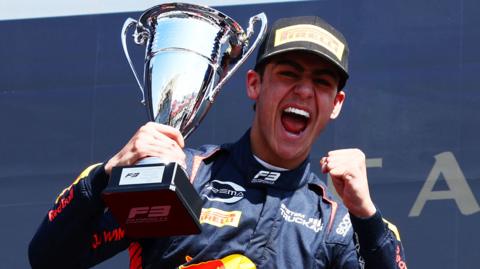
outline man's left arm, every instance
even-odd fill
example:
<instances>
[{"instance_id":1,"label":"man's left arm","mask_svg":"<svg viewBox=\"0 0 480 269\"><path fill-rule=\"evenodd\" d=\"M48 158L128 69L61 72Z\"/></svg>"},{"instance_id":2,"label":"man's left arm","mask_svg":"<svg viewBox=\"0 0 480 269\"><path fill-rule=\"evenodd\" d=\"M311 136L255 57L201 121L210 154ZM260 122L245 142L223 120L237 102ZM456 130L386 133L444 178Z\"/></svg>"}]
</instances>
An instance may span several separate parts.
<instances>
[{"instance_id":1,"label":"man's left arm","mask_svg":"<svg viewBox=\"0 0 480 269\"><path fill-rule=\"evenodd\" d=\"M354 231L356 236L355 240L359 245L358 252L365 262L365 268L371 269L376 268L398 268L403 269L407 268L405 261L404 253L398 232L395 226L385 221L371 199L369 191L365 156L363 152L357 149L343 149L329 152L327 156L322 158L320 162L323 173L330 174L332 181L337 192L345 205L349 211Z\"/></svg>"},{"instance_id":2,"label":"man's left arm","mask_svg":"<svg viewBox=\"0 0 480 269\"><path fill-rule=\"evenodd\" d=\"M374 215L368 218L358 218L351 214L350 215L354 232L354 239L356 246L357 253L365 263L365 268L369 269L378 268L384 268L407 269L404 251L397 228L383 218L378 210Z\"/></svg>"}]
</instances>

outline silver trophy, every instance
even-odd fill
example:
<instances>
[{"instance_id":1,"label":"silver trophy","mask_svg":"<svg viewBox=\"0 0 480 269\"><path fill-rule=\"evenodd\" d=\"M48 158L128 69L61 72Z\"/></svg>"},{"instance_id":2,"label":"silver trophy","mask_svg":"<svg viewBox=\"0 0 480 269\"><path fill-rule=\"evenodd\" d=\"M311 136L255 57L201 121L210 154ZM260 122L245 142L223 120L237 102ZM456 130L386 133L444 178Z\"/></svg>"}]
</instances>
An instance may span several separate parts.
<instances>
[{"instance_id":1,"label":"silver trophy","mask_svg":"<svg viewBox=\"0 0 480 269\"><path fill-rule=\"evenodd\" d=\"M186 137L194 130L205 116L221 88L253 51L266 34L267 22L265 14L261 13L250 18L249 25L246 33L238 23L217 10L204 6L182 3L167 3L148 9L141 15L138 21L130 18L125 21L122 31L122 44L126 57L142 93L142 101L147 107L149 120L175 127ZM134 166L114 168L108 185L103 194L104 200L119 223L125 227L126 234L131 237L145 237L199 233L200 229L199 217L202 203L200 198L189 181L188 175L179 164L156 158L146 158ZM132 63L127 45L127 32L134 26L133 40L136 44L146 46L143 84ZM250 47L249 42L254 33L254 23L261 21L259 33Z\"/></svg>"}]
</instances>

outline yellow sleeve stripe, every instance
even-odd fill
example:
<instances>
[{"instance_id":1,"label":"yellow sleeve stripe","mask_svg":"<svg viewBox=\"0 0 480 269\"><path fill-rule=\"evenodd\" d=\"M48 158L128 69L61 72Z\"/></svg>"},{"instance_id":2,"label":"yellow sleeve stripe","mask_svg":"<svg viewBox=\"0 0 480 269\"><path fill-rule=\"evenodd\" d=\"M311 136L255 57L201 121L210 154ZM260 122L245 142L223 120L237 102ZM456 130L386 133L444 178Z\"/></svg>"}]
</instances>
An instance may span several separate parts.
<instances>
[{"instance_id":1,"label":"yellow sleeve stripe","mask_svg":"<svg viewBox=\"0 0 480 269\"><path fill-rule=\"evenodd\" d=\"M387 225L388 228L393 232L395 236L398 241L401 241L400 236L400 234L397 227L393 224L387 220L383 218L383 220Z\"/></svg>"},{"instance_id":2,"label":"yellow sleeve stripe","mask_svg":"<svg viewBox=\"0 0 480 269\"><path fill-rule=\"evenodd\" d=\"M57 204L63 195L68 191L69 191L72 186L78 184L79 181L84 178L87 177L90 172L96 167L102 164L103 163L99 163L91 165L84 170L83 171L75 180L75 181L61 192L57 197L55 201L55 204Z\"/></svg>"},{"instance_id":3,"label":"yellow sleeve stripe","mask_svg":"<svg viewBox=\"0 0 480 269\"><path fill-rule=\"evenodd\" d=\"M73 185L77 184L81 179L87 177L88 175L93 169L102 164L103 163L99 163L91 165L84 170L75 180L73 183Z\"/></svg>"}]
</instances>

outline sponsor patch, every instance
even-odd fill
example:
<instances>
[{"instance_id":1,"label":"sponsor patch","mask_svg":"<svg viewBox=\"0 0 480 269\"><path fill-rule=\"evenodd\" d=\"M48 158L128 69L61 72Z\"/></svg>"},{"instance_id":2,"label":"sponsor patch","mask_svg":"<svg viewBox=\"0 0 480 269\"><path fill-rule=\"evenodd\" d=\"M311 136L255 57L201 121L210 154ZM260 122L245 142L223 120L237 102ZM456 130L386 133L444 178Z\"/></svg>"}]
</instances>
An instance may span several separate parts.
<instances>
[{"instance_id":1,"label":"sponsor patch","mask_svg":"<svg viewBox=\"0 0 480 269\"><path fill-rule=\"evenodd\" d=\"M199 219L201 224L206 223L218 227L222 227L226 225L235 227L239 227L238 226L242 212L240 211L225 211L215 208L202 208L201 214Z\"/></svg>"},{"instance_id":2,"label":"sponsor patch","mask_svg":"<svg viewBox=\"0 0 480 269\"><path fill-rule=\"evenodd\" d=\"M278 172L261 170L261 171L258 172L252 180L252 183L261 183L273 185L280 176L282 174Z\"/></svg>"},{"instance_id":3,"label":"sponsor patch","mask_svg":"<svg viewBox=\"0 0 480 269\"><path fill-rule=\"evenodd\" d=\"M406 266L405 260L404 262L401 254L400 247L401 246L397 245L396 250L396 261L399 269L407 269L407 264Z\"/></svg>"},{"instance_id":4,"label":"sponsor patch","mask_svg":"<svg viewBox=\"0 0 480 269\"><path fill-rule=\"evenodd\" d=\"M216 180L212 180L206 187L207 193L202 195L202 196L211 201L216 201L230 204L235 203L243 199L246 191L243 187L235 183L231 182L227 182Z\"/></svg>"},{"instance_id":5,"label":"sponsor patch","mask_svg":"<svg viewBox=\"0 0 480 269\"><path fill-rule=\"evenodd\" d=\"M101 233L94 233L92 239L91 245L92 249L96 249L103 244L122 240L125 236L125 231L121 228L117 228L113 230L105 230Z\"/></svg>"},{"instance_id":6,"label":"sponsor patch","mask_svg":"<svg viewBox=\"0 0 480 269\"><path fill-rule=\"evenodd\" d=\"M336 233L345 237L347 233L350 229L352 226L349 214L348 212L343 218L341 222L337 228L336 229Z\"/></svg>"},{"instance_id":7,"label":"sponsor patch","mask_svg":"<svg viewBox=\"0 0 480 269\"><path fill-rule=\"evenodd\" d=\"M67 207L73 199L74 197L74 189L72 188L71 187L68 195L60 199L58 203L57 201L56 207L57 206L56 208L49 211L48 214L49 221L53 221L63 210L63 209Z\"/></svg>"},{"instance_id":8,"label":"sponsor patch","mask_svg":"<svg viewBox=\"0 0 480 269\"><path fill-rule=\"evenodd\" d=\"M341 61L344 52L345 46L340 40L326 30L318 26L306 24L299 25L295 25L282 28L276 30L275 36L274 47L287 43L292 42L309 42L314 43L325 48Z\"/></svg>"},{"instance_id":9,"label":"sponsor patch","mask_svg":"<svg viewBox=\"0 0 480 269\"><path fill-rule=\"evenodd\" d=\"M359 242L358 235L357 233L354 233L354 239L355 247L358 259L358 261L360 269L365 269L365 261L363 257L361 256L360 251L360 246Z\"/></svg>"},{"instance_id":10,"label":"sponsor patch","mask_svg":"<svg viewBox=\"0 0 480 269\"><path fill-rule=\"evenodd\" d=\"M296 223L305 227L312 230L317 233L323 229L322 219L312 218L307 218L304 214L295 212L289 209L282 203L280 208L281 214L285 221L292 223Z\"/></svg>"}]
</instances>

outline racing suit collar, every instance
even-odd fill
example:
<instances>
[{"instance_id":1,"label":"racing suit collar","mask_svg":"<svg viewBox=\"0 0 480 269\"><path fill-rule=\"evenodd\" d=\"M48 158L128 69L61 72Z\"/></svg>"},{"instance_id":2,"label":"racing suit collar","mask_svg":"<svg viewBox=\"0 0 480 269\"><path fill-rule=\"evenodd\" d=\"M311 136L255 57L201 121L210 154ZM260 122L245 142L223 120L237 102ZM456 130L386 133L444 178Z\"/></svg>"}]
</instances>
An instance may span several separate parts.
<instances>
[{"instance_id":1,"label":"racing suit collar","mask_svg":"<svg viewBox=\"0 0 480 269\"><path fill-rule=\"evenodd\" d=\"M224 145L223 148L232 153L231 157L240 171L244 171L244 177L247 185L254 187L268 187L286 190L294 190L308 183L310 171L310 163L308 158L304 161L295 169L284 171L277 171L266 168L255 159L252 150L251 152L250 130L248 130L242 137L240 140L233 144Z\"/></svg>"}]
</instances>

